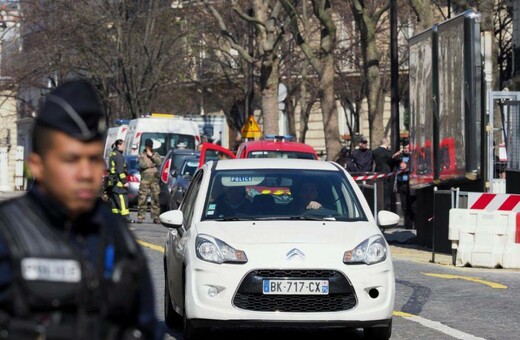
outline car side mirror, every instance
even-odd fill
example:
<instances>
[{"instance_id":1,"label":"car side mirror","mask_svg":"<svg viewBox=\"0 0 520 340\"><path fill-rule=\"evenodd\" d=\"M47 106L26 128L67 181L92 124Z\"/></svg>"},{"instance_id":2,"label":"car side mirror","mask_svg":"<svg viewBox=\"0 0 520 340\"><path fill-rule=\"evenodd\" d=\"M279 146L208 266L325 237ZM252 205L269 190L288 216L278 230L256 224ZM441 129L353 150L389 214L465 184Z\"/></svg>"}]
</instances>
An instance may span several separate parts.
<instances>
[{"instance_id":1,"label":"car side mirror","mask_svg":"<svg viewBox=\"0 0 520 340\"><path fill-rule=\"evenodd\" d=\"M162 225L167 228L174 229L178 229L182 227L183 221L183 214L181 210L173 210L162 213L159 217Z\"/></svg>"},{"instance_id":2,"label":"car side mirror","mask_svg":"<svg viewBox=\"0 0 520 340\"><path fill-rule=\"evenodd\" d=\"M387 228L395 226L399 223L400 217L400 216L390 211L382 210L380 211L379 211L377 215L378 221L378 225L382 228Z\"/></svg>"}]
</instances>

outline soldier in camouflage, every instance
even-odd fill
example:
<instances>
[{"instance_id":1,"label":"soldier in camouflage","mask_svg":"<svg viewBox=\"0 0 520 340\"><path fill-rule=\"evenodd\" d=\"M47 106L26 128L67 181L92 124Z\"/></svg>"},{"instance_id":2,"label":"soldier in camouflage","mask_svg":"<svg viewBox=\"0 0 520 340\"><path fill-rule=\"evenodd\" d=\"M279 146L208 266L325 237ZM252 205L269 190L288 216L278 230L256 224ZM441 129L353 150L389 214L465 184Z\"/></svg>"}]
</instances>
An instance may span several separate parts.
<instances>
[{"instance_id":1,"label":"soldier in camouflage","mask_svg":"<svg viewBox=\"0 0 520 340\"><path fill-rule=\"evenodd\" d=\"M160 212L159 199L159 194L160 190L159 183L158 168L162 161L159 154L153 151L153 141L150 139L146 139L145 144L145 149L138 155L138 163L141 170L141 176L138 201L138 223L142 223L146 215L147 203L147 197L150 193L151 203L151 216L153 223L160 224L159 216Z\"/></svg>"}]
</instances>

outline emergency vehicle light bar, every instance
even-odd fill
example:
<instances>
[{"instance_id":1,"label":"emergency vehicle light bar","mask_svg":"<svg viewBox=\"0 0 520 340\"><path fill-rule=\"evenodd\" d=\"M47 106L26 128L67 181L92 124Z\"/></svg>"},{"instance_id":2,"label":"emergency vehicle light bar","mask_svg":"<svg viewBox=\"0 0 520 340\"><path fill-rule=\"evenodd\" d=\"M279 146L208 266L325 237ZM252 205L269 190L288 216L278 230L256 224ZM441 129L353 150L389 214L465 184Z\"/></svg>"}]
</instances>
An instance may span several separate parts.
<instances>
[{"instance_id":1,"label":"emergency vehicle light bar","mask_svg":"<svg viewBox=\"0 0 520 340\"><path fill-rule=\"evenodd\" d=\"M294 139L294 136L290 135L284 135L286 136L278 135L265 135L265 139L267 140L267 139L271 140L271 139L275 141L282 141L280 142L286 141L290 141Z\"/></svg>"}]
</instances>

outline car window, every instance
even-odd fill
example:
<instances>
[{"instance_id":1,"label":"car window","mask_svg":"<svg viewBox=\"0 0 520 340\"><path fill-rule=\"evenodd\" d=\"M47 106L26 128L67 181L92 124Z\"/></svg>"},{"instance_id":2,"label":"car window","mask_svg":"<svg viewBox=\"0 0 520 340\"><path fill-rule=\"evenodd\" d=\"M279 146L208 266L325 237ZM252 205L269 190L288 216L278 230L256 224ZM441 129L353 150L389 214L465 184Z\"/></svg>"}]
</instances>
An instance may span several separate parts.
<instances>
[{"instance_id":1,"label":"car window","mask_svg":"<svg viewBox=\"0 0 520 340\"><path fill-rule=\"evenodd\" d=\"M257 169L253 170L229 170L213 172L203 212L202 220L238 219L260 219L264 218L281 219L306 219L311 218L344 221L353 221L368 220L350 183L343 173L339 171L307 170L298 171L281 169ZM319 202L319 209L313 207L312 201Z\"/></svg>"},{"instance_id":2,"label":"car window","mask_svg":"<svg viewBox=\"0 0 520 340\"><path fill-rule=\"evenodd\" d=\"M188 175L189 177L193 176L198 167L199 160L189 160L185 162L184 163L181 171L181 175L184 176Z\"/></svg>"},{"instance_id":3,"label":"car window","mask_svg":"<svg viewBox=\"0 0 520 340\"><path fill-rule=\"evenodd\" d=\"M139 170L138 165L138 159L135 157L131 157L133 158L128 158L126 159L127 165L127 169L130 170Z\"/></svg>"},{"instance_id":4,"label":"car window","mask_svg":"<svg viewBox=\"0 0 520 340\"><path fill-rule=\"evenodd\" d=\"M184 198L181 204L181 211L183 212L184 220L184 226L187 231L190 227L193 216L193 212L195 205L195 201L199 192L202 179L203 170L199 171L192 181Z\"/></svg>"},{"instance_id":5,"label":"car window","mask_svg":"<svg viewBox=\"0 0 520 340\"><path fill-rule=\"evenodd\" d=\"M160 156L165 156L168 150L178 148L181 143L185 149L195 149L195 137L191 135L187 135L174 133L169 133L155 132L153 133L143 133L140 139L139 153L144 150L144 144L147 138L153 140L153 147L154 151L158 152Z\"/></svg>"}]
</instances>

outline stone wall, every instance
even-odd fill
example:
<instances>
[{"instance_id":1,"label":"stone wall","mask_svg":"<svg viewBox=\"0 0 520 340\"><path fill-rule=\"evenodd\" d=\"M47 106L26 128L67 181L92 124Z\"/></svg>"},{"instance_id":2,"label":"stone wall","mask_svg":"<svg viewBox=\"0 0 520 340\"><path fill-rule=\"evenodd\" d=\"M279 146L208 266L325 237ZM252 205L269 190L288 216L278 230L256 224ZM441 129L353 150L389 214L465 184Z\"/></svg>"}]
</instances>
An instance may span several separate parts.
<instances>
[{"instance_id":1,"label":"stone wall","mask_svg":"<svg viewBox=\"0 0 520 340\"><path fill-rule=\"evenodd\" d=\"M16 122L17 118L16 107L16 100L11 96L6 93L0 93L0 191L13 191L15 188L15 176L17 136L17 126ZM5 157L5 153L7 153L7 157Z\"/></svg>"}]
</instances>

